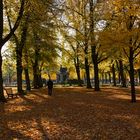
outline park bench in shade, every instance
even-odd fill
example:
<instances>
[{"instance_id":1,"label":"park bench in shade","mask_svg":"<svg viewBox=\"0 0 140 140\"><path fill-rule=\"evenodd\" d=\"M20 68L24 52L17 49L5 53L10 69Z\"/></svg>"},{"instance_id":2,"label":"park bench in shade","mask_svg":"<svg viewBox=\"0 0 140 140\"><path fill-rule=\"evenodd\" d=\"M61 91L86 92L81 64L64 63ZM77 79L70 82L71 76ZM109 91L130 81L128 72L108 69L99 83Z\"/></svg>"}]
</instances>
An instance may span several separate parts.
<instances>
[{"instance_id":1,"label":"park bench in shade","mask_svg":"<svg viewBox=\"0 0 140 140\"><path fill-rule=\"evenodd\" d=\"M12 88L4 88L4 90L5 90L8 97L8 98L11 97L11 98L18 97L19 94L17 93L13 93L13 92Z\"/></svg>"}]
</instances>

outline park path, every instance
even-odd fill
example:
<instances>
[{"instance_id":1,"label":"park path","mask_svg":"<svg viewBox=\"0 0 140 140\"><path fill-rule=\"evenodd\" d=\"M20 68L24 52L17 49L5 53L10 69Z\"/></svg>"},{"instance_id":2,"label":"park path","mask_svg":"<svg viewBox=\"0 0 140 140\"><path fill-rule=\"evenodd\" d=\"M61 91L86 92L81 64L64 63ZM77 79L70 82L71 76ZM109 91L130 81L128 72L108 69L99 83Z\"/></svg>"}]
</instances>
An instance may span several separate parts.
<instances>
[{"instance_id":1,"label":"park path","mask_svg":"<svg viewBox=\"0 0 140 140\"><path fill-rule=\"evenodd\" d=\"M130 95L128 89L110 88L104 88L99 92L94 92L93 89L77 88L55 88L53 95L51 97L47 95L47 90L46 88L38 90L34 90L29 93L25 96L13 99L9 99L8 103L4 104L0 103L0 140L140 140L140 94L138 90L137 103L130 103Z\"/></svg>"}]
</instances>

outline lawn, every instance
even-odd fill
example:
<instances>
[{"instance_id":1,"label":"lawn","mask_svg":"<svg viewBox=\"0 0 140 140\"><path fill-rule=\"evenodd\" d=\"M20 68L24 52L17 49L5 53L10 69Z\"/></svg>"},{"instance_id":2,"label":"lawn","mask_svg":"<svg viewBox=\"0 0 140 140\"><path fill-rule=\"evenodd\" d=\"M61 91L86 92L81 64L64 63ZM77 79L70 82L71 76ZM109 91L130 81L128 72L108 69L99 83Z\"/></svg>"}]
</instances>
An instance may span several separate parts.
<instances>
[{"instance_id":1,"label":"lawn","mask_svg":"<svg viewBox=\"0 0 140 140\"><path fill-rule=\"evenodd\" d=\"M52 96L51 97L47 95L47 89L33 90L27 94L27 95L12 99L8 99L8 102L4 104L0 102L0 140L140 140L140 92L137 88L137 103L130 103L130 93L129 89L118 88L108 87L102 88L100 92L96 92L92 89L78 88L64 88L55 88Z\"/></svg>"}]
</instances>

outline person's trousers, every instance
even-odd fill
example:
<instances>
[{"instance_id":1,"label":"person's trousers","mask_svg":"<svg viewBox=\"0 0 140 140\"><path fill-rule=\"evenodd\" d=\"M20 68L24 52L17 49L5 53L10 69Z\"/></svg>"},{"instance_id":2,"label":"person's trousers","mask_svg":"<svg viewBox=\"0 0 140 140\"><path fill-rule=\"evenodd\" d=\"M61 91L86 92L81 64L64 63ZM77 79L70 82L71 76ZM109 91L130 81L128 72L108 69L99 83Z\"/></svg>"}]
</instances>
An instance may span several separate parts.
<instances>
[{"instance_id":1,"label":"person's trousers","mask_svg":"<svg viewBox=\"0 0 140 140\"><path fill-rule=\"evenodd\" d=\"M48 88L48 95L50 95L51 97L52 93L52 88Z\"/></svg>"}]
</instances>

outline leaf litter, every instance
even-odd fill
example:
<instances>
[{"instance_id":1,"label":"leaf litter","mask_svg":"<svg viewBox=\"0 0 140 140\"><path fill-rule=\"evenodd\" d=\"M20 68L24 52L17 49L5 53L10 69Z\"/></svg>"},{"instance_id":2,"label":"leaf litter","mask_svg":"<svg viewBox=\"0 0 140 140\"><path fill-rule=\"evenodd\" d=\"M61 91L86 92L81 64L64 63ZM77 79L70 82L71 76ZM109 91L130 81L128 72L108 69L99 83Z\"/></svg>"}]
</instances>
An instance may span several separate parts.
<instances>
[{"instance_id":1,"label":"leaf litter","mask_svg":"<svg viewBox=\"0 0 140 140\"><path fill-rule=\"evenodd\" d=\"M53 94L51 97L47 95L47 89L45 88L31 91L25 96L8 100L8 103L4 104L0 103L0 139L3 140L139 140L140 138L140 99L140 93L138 88L137 91L137 103L130 103L130 98L129 89L117 88L102 88L100 92L96 92L92 89L80 88L54 88Z\"/></svg>"}]
</instances>

